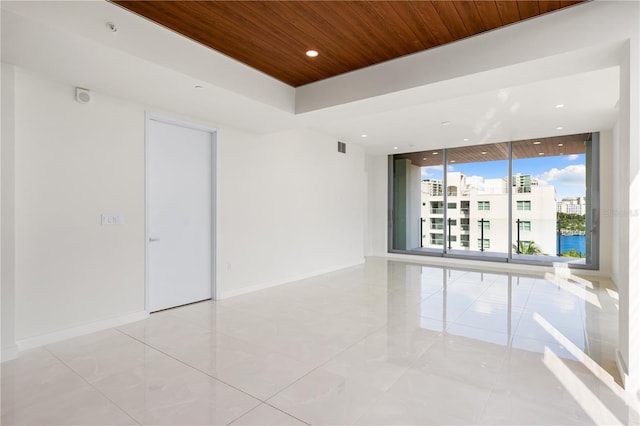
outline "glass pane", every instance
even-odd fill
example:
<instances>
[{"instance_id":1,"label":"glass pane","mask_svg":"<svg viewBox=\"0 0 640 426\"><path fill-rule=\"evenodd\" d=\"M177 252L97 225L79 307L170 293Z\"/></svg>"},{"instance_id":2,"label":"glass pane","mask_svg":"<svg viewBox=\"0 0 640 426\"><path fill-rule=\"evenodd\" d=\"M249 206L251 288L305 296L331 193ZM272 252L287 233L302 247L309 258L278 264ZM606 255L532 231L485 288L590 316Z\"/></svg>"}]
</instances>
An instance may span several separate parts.
<instances>
[{"instance_id":1,"label":"glass pane","mask_svg":"<svg viewBox=\"0 0 640 426\"><path fill-rule=\"evenodd\" d=\"M442 252L444 245L444 210L445 212L443 181L443 150L438 150L395 155L393 159L394 168L393 173L393 237L392 246L394 250L433 251Z\"/></svg>"},{"instance_id":2,"label":"glass pane","mask_svg":"<svg viewBox=\"0 0 640 426\"><path fill-rule=\"evenodd\" d=\"M583 134L514 142L512 146L513 168L512 188L513 196L513 259L549 261L586 264L588 231L586 226L588 207L587 184L587 152L590 145L590 134Z\"/></svg>"},{"instance_id":3,"label":"glass pane","mask_svg":"<svg viewBox=\"0 0 640 426\"><path fill-rule=\"evenodd\" d=\"M438 252L442 252L444 247L444 231L445 225L444 221L445 209L444 198L443 151L439 150L420 153L421 175L421 191L422 209L421 214L423 219L428 226L428 232L424 233L422 241L422 247L428 250L433 250Z\"/></svg>"},{"instance_id":4,"label":"glass pane","mask_svg":"<svg viewBox=\"0 0 640 426\"><path fill-rule=\"evenodd\" d=\"M478 255L506 257L508 250L508 194L507 190L508 172L508 143L495 144L457 148L447 150L447 204L456 204L456 208L447 208L447 229L452 238L447 239L447 253L471 253Z\"/></svg>"}]
</instances>

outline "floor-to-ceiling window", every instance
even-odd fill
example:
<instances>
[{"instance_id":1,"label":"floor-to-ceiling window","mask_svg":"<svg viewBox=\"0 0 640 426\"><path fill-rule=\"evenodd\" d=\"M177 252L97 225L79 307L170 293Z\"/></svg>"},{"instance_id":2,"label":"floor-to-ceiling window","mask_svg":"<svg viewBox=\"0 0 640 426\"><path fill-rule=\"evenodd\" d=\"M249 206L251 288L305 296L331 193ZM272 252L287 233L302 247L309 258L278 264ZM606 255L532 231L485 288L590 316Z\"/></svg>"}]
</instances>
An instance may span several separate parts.
<instances>
[{"instance_id":1,"label":"floor-to-ceiling window","mask_svg":"<svg viewBox=\"0 0 640 426\"><path fill-rule=\"evenodd\" d=\"M497 260L534 263L564 262L585 267L597 267L598 259L597 221L598 201L598 134L574 135L391 155L392 182L390 195L393 208L390 251L444 256L488 258Z\"/></svg>"},{"instance_id":2,"label":"floor-to-ceiling window","mask_svg":"<svg viewBox=\"0 0 640 426\"><path fill-rule=\"evenodd\" d=\"M562 257L561 261L582 264L592 264L592 250L591 246L593 225L587 226L592 221L592 204L595 191L592 184L594 145L591 135L573 135L573 136L514 142L512 146L512 191L513 197L512 206L514 225L512 240L514 258L533 261L539 261L547 258Z\"/></svg>"},{"instance_id":3,"label":"floor-to-ceiling window","mask_svg":"<svg viewBox=\"0 0 640 426\"><path fill-rule=\"evenodd\" d=\"M508 194L506 180L509 173L509 143L495 144L447 149L446 154L447 167L446 186L452 190L447 193L447 203L455 203L455 208L447 209L447 223L456 224L448 228L448 239L454 239L447 247L447 252L454 254L467 253L487 257L505 257L508 252ZM465 226L455 226L463 221Z\"/></svg>"}]
</instances>

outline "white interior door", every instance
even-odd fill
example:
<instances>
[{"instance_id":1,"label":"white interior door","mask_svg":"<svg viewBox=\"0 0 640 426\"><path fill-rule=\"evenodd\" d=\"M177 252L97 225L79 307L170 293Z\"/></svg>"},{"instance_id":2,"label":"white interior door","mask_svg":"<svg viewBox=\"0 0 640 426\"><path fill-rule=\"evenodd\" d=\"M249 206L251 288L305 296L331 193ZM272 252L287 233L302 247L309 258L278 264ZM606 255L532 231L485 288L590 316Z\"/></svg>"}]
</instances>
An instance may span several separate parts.
<instances>
[{"instance_id":1,"label":"white interior door","mask_svg":"<svg viewBox=\"0 0 640 426\"><path fill-rule=\"evenodd\" d=\"M147 247L148 259L148 304L150 312L212 298L212 160L213 136L211 132L189 128L160 121L149 119L147 123L147 163L148 233L149 241Z\"/></svg>"}]
</instances>

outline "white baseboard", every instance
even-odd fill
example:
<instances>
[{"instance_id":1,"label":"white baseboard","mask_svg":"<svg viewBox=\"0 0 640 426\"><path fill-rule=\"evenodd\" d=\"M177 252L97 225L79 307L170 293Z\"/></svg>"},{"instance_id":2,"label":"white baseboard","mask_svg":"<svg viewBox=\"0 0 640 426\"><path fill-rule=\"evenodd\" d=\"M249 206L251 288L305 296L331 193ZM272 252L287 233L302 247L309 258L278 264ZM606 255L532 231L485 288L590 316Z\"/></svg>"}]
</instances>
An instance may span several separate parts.
<instances>
[{"instance_id":1,"label":"white baseboard","mask_svg":"<svg viewBox=\"0 0 640 426\"><path fill-rule=\"evenodd\" d=\"M618 349L617 349L615 353L616 357L615 362L616 360L616 365L617 369L622 381L623 386L626 390L628 383L628 373L627 369L626 364L622 355Z\"/></svg>"},{"instance_id":2,"label":"white baseboard","mask_svg":"<svg viewBox=\"0 0 640 426\"><path fill-rule=\"evenodd\" d=\"M609 278L614 285L617 291L619 289L618 282L618 275L613 272L612 271L609 275Z\"/></svg>"},{"instance_id":3,"label":"white baseboard","mask_svg":"<svg viewBox=\"0 0 640 426\"><path fill-rule=\"evenodd\" d=\"M2 348L1 353L1 362L10 361L8 360L16 359L18 356L18 346L17 344L13 344L13 345L5 347Z\"/></svg>"},{"instance_id":4,"label":"white baseboard","mask_svg":"<svg viewBox=\"0 0 640 426\"><path fill-rule=\"evenodd\" d=\"M42 335L16 341L19 351L22 351L42 346L56 342L111 328L125 324L138 321L143 320L149 317L148 311L142 311L122 316L93 322L79 326L56 331Z\"/></svg>"},{"instance_id":5,"label":"white baseboard","mask_svg":"<svg viewBox=\"0 0 640 426\"><path fill-rule=\"evenodd\" d=\"M251 293L256 291L274 287L296 281L305 279L348 268L360 265L362 265L365 261L364 257L361 261L356 262L315 271L291 277L288 277L284 279L271 281L237 289L228 291L221 291L218 295L218 299L220 300L245 294Z\"/></svg>"}]
</instances>

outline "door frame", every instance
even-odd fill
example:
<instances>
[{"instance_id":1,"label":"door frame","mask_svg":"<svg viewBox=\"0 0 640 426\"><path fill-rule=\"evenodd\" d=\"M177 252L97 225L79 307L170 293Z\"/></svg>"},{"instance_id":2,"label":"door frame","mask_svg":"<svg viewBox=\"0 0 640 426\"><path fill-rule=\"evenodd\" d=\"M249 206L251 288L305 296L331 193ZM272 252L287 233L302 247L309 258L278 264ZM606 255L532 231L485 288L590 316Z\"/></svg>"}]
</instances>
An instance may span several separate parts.
<instances>
[{"instance_id":1,"label":"door frame","mask_svg":"<svg viewBox=\"0 0 640 426\"><path fill-rule=\"evenodd\" d=\"M211 232L211 290L212 300L218 300L217 276L218 272L217 263L218 243L217 233L218 225L218 195L217 184L219 180L219 169L217 161L218 156L217 149L217 129L213 127L184 120L157 113L145 112L145 132L144 165L145 169L144 178L145 208L145 262L144 285L145 289L144 296L144 308L147 314L150 314L149 297L150 293L149 270L149 260L150 232L149 217L150 207L149 180L150 160L149 149L150 145L149 126L151 121L155 121L163 123L206 132L211 135L211 220L210 228Z\"/></svg>"}]
</instances>

